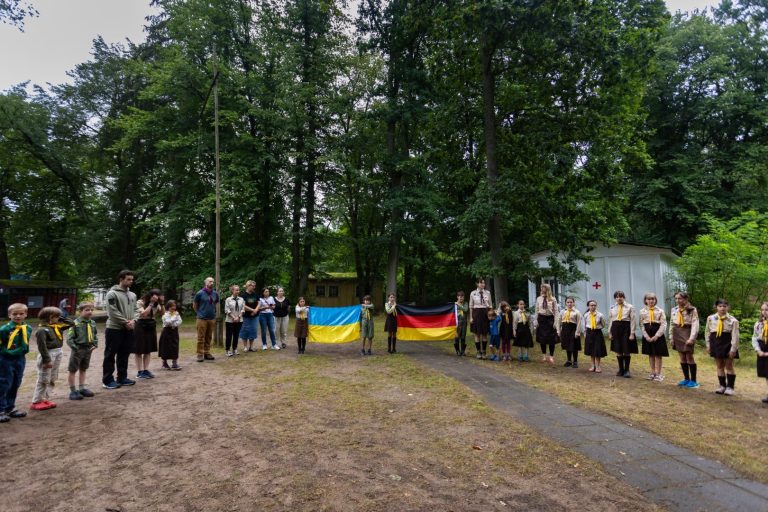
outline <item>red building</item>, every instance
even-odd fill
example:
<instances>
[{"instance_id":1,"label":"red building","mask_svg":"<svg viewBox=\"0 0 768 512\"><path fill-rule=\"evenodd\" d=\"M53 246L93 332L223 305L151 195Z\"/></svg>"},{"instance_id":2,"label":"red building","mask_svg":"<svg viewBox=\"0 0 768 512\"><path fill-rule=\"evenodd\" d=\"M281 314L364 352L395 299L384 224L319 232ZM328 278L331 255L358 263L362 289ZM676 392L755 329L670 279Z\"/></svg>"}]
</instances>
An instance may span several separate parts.
<instances>
[{"instance_id":1,"label":"red building","mask_svg":"<svg viewBox=\"0 0 768 512\"><path fill-rule=\"evenodd\" d=\"M51 306L57 306L64 298L68 299L70 316L74 312L77 298L77 288L73 283L45 281L23 280L0 280L0 317L7 318L7 309L9 305L17 302L27 305L29 309L29 317L36 317L42 307Z\"/></svg>"}]
</instances>

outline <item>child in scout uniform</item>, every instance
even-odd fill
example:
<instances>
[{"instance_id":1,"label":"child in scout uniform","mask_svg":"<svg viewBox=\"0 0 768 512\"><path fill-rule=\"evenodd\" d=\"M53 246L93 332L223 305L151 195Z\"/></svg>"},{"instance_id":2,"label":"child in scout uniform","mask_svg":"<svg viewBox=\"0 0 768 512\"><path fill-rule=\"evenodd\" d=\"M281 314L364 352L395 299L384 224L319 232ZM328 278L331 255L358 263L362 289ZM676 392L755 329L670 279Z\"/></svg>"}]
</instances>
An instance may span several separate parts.
<instances>
[{"instance_id":1,"label":"child in scout uniform","mask_svg":"<svg viewBox=\"0 0 768 512\"><path fill-rule=\"evenodd\" d=\"M294 332L294 336L297 338L298 350L298 354L304 354L308 335L308 316L310 307L306 305L304 297L300 297L295 309L296 319Z\"/></svg>"},{"instance_id":2,"label":"child in scout uniform","mask_svg":"<svg viewBox=\"0 0 768 512\"><path fill-rule=\"evenodd\" d=\"M736 376L733 366L733 360L739 358L738 350L739 346L739 321L728 312L728 302L719 298L715 303L716 313L707 317L706 330L706 347L711 357L715 358L719 385L714 393L729 396L734 394Z\"/></svg>"},{"instance_id":3,"label":"child in scout uniform","mask_svg":"<svg viewBox=\"0 0 768 512\"><path fill-rule=\"evenodd\" d=\"M631 378L630 370L631 354L638 353L638 348L635 333L636 320L634 306L626 302L624 291L616 291L614 294L615 304L610 307L610 322L609 336L611 343L611 349L616 355L618 362L619 369L616 376Z\"/></svg>"},{"instance_id":4,"label":"child in scout uniform","mask_svg":"<svg viewBox=\"0 0 768 512\"><path fill-rule=\"evenodd\" d=\"M0 423L8 422L12 418L22 418L27 414L16 409L16 399L18 390L21 384L26 363L25 355L29 352L29 341L32 335L32 328L24 322L27 316L28 309L25 304L15 303L9 306L7 313L10 321L0 327Z\"/></svg>"},{"instance_id":5,"label":"child in scout uniform","mask_svg":"<svg viewBox=\"0 0 768 512\"><path fill-rule=\"evenodd\" d=\"M644 297L644 302L645 306L640 310L639 319L640 328L643 336L642 343L642 353L649 356L649 361L651 372L648 379L659 382L663 381L662 366L663 357L668 357L669 353L665 336L667 324L665 313L661 308L657 307L657 296L653 293L646 293Z\"/></svg>"},{"instance_id":6,"label":"child in scout uniform","mask_svg":"<svg viewBox=\"0 0 768 512\"><path fill-rule=\"evenodd\" d=\"M94 393L86 387L86 372L89 367L92 351L98 346L96 323L92 319L95 305L90 302L83 302L78 305L79 316L75 319L73 328L69 329L66 341L71 350L68 366L68 384L70 389L69 400L81 400L86 397L93 397ZM75 387L76 376L79 377L78 381L79 385Z\"/></svg>"},{"instance_id":7,"label":"child in scout uniform","mask_svg":"<svg viewBox=\"0 0 768 512\"><path fill-rule=\"evenodd\" d=\"M680 354L680 361L684 379L679 382L678 386L686 388L696 388L700 387L697 381L697 368L694 358L695 341L699 330L699 318L697 310L689 301L689 295L685 292L677 292L674 297L677 305L672 308L669 324L669 335L673 348Z\"/></svg>"},{"instance_id":8,"label":"child in scout uniform","mask_svg":"<svg viewBox=\"0 0 768 512\"><path fill-rule=\"evenodd\" d=\"M557 337L557 329L556 324L559 319L559 307L556 299L552 294L551 287L547 284L542 284L539 297L537 297L535 304L536 341L539 343L542 353L542 361L554 364L554 354ZM547 346L549 349L549 354L547 357Z\"/></svg>"},{"instance_id":9,"label":"child in scout uniform","mask_svg":"<svg viewBox=\"0 0 768 512\"><path fill-rule=\"evenodd\" d=\"M31 409L39 411L50 409L56 407L55 403L49 400L55 386L62 357L62 349L64 342L63 331L73 326L72 320L61 318L61 310L57 307L43 307L37 317L42 321L36 332L37 347L39 352L36 364L38 371L38 379L35 387Z\"/></svg>"},{"instance_id":10,"label":"child in scout uniform","mask_svg":"<svg viewBox=\"0 0 768 512\"><path fill-rule=\"evenodd\" d=\"M584 315L584 354L591 357L592 364L588 372L602 373L601 363L601 359L607 355L607 351L603 331L605 327L605 316L597 310L597 303L594 299L587 302L588 311Z\"/></svg>"},{"instance_id":11,"label":"child in scout uniform","mask_svg":"<svg viewBox=\"0 0 768 512\"><path fill-rule=\"evenodd\" d=\"M373 307L370 295L364 295L361 307L360 319L361 325L362 351L361 351L362 355L372 355L372 340L374 336ZM367 341L367 352L366 349L366 339Z\"/></svg>"},{"instance_id":12,"label":"child in scout uniform","mask_svg":"<svg viewBox=\"0 0 768 512\"><path fill-rule=\"evenodd\" d=\"M496 311L491 309L487 314L489 322L489 331L491 352L490 361L499 361L500 337L500 328L501 318ZM483 352L483 358L485 358L485 354Z\"/></svg>"},{"instance_id":13,"label":"child in scout uniform","mask_svg":"<svg viewBox=\"0 0 768 512\"><path fill-rule=\"evenodd\" d=\"M463 291L458 291L455 303L457 320L456 336L454 342L454 346L457 356L464 356L466 348L467 318L469 308L465 301L465 295Z\"/></svg>"},{"instance_id":14,"label":"child in scout uniform","mask_svg":"<svg viewBox=\"0 0 768 512\"><path fill-rule=\"evenodd\" d=\"M499 332L501 341L501 348L502 360L507 361L511 360L511 341L513 337L513 312L510 306L506 301L502 301L500 304L501 319L499 328Z\"/></svg>"},{"instance_id":15,"label":"child in scout uniform","mask_svg":"<svg viewBox=\"0 0 768 512\"><path fill-rule=\"evenodd\" d=\"M756 322L753 330L752 345L757 355L757 377L766 379L766 383L768 383L768 302L763 302L761 306L761 314L760 319ZM762 402L768 404L768 396L762 399Z\"/></svg>"},{"instance_id":16,"label":"child in scout uniform","mask_svg":"<svg viewBox=\"0 0 768 512\"><path fill-rule=\"evenodd\" d=\"M388 334L388 347L387 352L391 354L396 353L397 323L397 307L395 294L389 294L388 301L385 305L386 316L384 329Z\"/></svg>"},{"instance_id":17,"label":"child in scout uniform","mask_svg":"<svg viewBox=\"0 0 768 512\"><path fill-rule=\"evenodd\" d=\"M160 336L158 346L158 355L162 361L162 369L169 370L179 371L182 367L178 364L179 352L179 333L178 329L183 320L177 309L177 305L175 301L169 300L166 306L166 310L162 318L163 329ZM172 361L169 366L168 360Z\"/></svg>"},{"instance_id":18,"label":"child in scout uniform","mask_svg":"<svg viewBox=\"0 0 768 512\"><path fill-rule=\"evenodd\" d=\"M561 342L562 349L566 351L567 356L567 360L564 364L565 367L569 367L578 368L578 354L581 349L581 313L574 307L575 301L573 297L566 297L566 309L561 312L558 332Z\"/></svg>"},{"instance_id":19,"label":"child in scout uniform","mask_svg":"<svg viewBox=\"0 0 768 512\"><path fill-rule=\"evenodd\" d=\"M485 280L480 277L477 281L477 288L470 293L469 303L470 315L470 331L475 335L476 357L479 359L484 359L487 346L490 327L488 316L488 310L492 309L492 301L490 293L485 290Z\"/></svg>"},{"instance_id":20,"label":"child in scout uniform","mask_svg":"<svg viewBox=\"0 0 768 512\"><path fill-rule=\"evenodd\" d=\"M531 323L530 316L526 310L526 302L521 298L517 303L517 309L513 314L513 345L519 349L519 362L529 362L529 356L528 350L533 346L533 339L530 325Z\"/></svg>"}]
</instances>

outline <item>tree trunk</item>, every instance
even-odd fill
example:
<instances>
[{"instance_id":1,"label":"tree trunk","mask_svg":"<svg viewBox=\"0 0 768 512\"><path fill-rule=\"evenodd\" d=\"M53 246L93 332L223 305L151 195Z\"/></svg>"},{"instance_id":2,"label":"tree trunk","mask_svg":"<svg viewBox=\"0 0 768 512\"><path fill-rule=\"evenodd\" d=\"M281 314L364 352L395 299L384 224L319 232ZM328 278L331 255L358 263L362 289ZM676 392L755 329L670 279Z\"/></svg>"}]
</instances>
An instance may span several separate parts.
<instances>
[{"instance_id":1,"label":"tree trunk","mask_svg":"<svg viewBox=\"0 0 768 512\"><path fill-rule=\"evenodd\" d=\"M10 265L6 240L7 229L9 218L4 207L6 194L4 190L0 195L0 279L10 279Z\"/></svg>"},{"instance_id":2,"label":"tree trunk","mask_svg":"<svg viewBox=\"0 0 768 512\"><path fill-rule=\"evenodd\" d=\"M390 224L391 231L389 249L387 268L387 296L393 294L397 294L397 274L399 262L399 255L401 238L400 231L401 214L399 208L393 208L391 213ZM402 185L402 176L396 167L396 122L393 120L388 120L387 125L387 157L392 178L390 188L390 193L400 193L400 189Z\"/></svg>"},{"instance_id":3,"label":"tree trunk","mask_svg":"<svg viewBox=\"0 0 768 512\"><path fill-rule=\"evenodd\" d=\"M292 218L291 241L291 280L290 288L291 292L297 296L301 294L299 291L301 250L300 230L301 218L302 194L303 160L297 157L296 166L296 173L294 177L294 183L292 199ZM299 135L298 141L303 141L303 136ZM297 148L304 145L303 143L297 143ZM297 154L302 154L298 150Z\"/></svg>"},{"instance_id":4,"label":"tree trunk","mask_svg":"<svg viewBox=\"0 0 768 512\"><path fill-rule=\"evenodd\" d=\"M491 45L484 43L481 48L483 102L483 113L488 185L491 191L495 190L499 177L497 159L496 119L495 114L495 78L492 67L495 50ZM509 298L506 278L503 273L501 222L494 208L489 224L488 233L489 247L493 269L494 294L495 304L498 304L500 300Z\"/></svg>"}]
</instances>

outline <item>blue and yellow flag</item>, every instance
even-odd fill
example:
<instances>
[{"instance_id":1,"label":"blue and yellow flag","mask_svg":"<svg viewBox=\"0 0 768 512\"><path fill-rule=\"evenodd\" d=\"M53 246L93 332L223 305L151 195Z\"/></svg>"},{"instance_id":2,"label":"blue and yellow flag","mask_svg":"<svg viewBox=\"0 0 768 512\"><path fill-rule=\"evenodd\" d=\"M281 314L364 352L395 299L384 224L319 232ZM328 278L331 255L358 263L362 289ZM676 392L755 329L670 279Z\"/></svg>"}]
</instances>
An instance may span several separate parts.
<instances>
[{"instance_id":1,"label":"blue and yellow flag","mask_svg":"<svg viewBox=\"0 0 768 512\"><path fill-rule=\"evenodd\" d=\"M311 306L309 313L309 334L308 341L316 343L345 343L358 340L360 336L360 305L344 307L323 307Z\"/></svg>"}]
</instances>

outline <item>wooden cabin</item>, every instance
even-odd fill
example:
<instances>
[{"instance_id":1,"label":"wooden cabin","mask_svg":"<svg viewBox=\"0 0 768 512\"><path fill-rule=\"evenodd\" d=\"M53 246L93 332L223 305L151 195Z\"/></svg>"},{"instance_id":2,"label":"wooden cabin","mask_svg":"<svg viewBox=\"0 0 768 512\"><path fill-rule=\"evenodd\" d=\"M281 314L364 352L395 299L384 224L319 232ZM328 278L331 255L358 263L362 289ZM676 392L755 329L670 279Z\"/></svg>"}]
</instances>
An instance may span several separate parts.
<instances>
[{"instance_id":1,"label":"wooden cabin","mask_svg":"<svg viewBox=\"0 0 768 512\"><path fill-rule=\"evenodd\" d=\"M326 307L335 307L359 304L364 294L358 285L356 273L331 273L325 274L321 277L310 275L308 279L307 297L305 297L309 304ZM370 294L377 314L383 311L384 303L383 281L375 281Z\"/></svg>"},{"instance_id":2,"label":"wooden cabin","mask_svg":"<svg viewBox=\"0 0 768 512\"><path fill-rule=\"evenodd\" d=\"M67 298L70 306L70 314L74 313L77 302L77 286L71 283L62 282L27 280L0 280L0 317L7 318L7 311L9 304L20 303L26 304L29 310L28 317L35 317L43 307L50 306L57 307L62 299Z\"/></svg>"}]
</instances>

